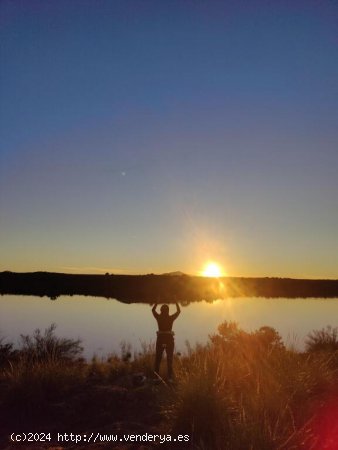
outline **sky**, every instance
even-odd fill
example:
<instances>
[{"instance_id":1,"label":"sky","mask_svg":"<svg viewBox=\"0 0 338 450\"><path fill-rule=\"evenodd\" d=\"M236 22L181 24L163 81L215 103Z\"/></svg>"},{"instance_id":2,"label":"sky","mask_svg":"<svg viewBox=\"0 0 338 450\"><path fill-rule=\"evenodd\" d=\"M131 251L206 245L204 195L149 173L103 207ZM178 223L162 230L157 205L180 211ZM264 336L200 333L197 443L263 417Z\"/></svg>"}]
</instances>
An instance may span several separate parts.
<instances>
[{"instance_id":1,"label":"sky","mask_svg":"<svg viewBox=\"0 0 338 450\"><path fill-rule=\"evenodd\" d=\"M273 276L307 278L338 278L338 4L332 1L212 1L98 1L2 0L0 4L0 270L87 273L161 273L179 270L197 275L207 260L217 261L225 274L233 276Z\"/></svg>"}]
</instances>

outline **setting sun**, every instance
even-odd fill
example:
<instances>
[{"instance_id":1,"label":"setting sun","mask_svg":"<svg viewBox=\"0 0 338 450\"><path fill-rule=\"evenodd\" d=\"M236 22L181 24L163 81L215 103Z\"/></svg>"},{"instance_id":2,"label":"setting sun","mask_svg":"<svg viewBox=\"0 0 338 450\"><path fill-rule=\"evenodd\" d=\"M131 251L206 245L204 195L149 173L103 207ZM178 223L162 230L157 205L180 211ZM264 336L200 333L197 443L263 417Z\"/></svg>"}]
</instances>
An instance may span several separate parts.
<instances>
[{"instance_id":1,"label":"setting sun","mask_svg":"<svg viewBox=\"0 0 338 450\"><path fill-rule=\"evenodd\" d=\"M217 263L213 262L208 262L205 267L203 271L202 270L202 275L206 277L218 277L222 276L222 272L220 267Z\"/></svg>"}]
</instances>

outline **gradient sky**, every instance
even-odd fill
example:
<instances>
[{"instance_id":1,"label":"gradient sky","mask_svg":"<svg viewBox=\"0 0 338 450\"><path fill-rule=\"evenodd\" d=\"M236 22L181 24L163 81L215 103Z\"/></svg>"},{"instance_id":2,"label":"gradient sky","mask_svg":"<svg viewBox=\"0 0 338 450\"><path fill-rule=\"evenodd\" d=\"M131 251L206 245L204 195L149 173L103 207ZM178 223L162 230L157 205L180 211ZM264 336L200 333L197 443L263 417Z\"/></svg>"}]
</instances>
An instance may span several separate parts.
<instances>
[{"instance_id":1,"label":"gradient sky","mask_svg":"<svg viewBox=\"0 0 338 450\"><path fill-rule=\"evenodd\" d=\"M26 271L40 270L72 272L158 273L175 270L196 274L207 259L219 261L229 275L338 278L338 4L332 1L127 1L30 1L2 0L0 4L0 140L0 212L1 270Z\"/></svg>"}]
</instances>

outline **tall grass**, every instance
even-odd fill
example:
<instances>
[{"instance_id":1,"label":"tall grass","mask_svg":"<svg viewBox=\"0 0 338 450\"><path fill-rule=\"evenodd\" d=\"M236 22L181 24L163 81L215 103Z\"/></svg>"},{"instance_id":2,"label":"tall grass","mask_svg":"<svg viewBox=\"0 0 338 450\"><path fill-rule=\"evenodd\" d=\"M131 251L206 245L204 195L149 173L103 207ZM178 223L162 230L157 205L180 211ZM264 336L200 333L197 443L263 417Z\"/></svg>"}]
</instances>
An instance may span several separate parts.
<instances>
[{"instance_id":1,"label":"tall grass","mask_svg":"<svg viewBox=\"0 0 338 450\"><path fill-rule=\"evenodd\" d=\"M81 344L79 340L72 340L56 337L54 325L42 332L37 330L30 336L22 336L19 349L14 352L12 344L0 342L0 354L4 356L0 380L0 414L11 430L14 424L42 424L46 418L57 422L61 417L63 425L71 427L81 423L87 430L94 422L101 425L116 419L132 422L146 420L145 416L157 417L161 431L190 435L190 448L198 450L257 450L334 449L329 442L338 442L338 430L334 431L334 411L338 411L338 364L335 329L329 328L310 333L306 351L300 352L286 348L280 336L273 328L263 327L251 333L241 330L236 323L223 322L215 334L211 335L207 344L188 348L187 353L175 360L176 382L174 386L165 384L155 385L148 381L143 385L133 384L133 376L141 371L149 380L153 374L154 346L143 344L140 352L132 354L130 346L124 342L120 355L111 355L105 359L94 358L88 363L81 359Z\"/></svg>"},{"instance_id":2,"label":"tall grass","mask_svg":"<svg viewBox=\"0 0 338 450\"><path fill-rule=\"evenodd\" d=\"M287 350L275 330L265 327L253 333L247 333L239 329L237 325L232 323L224 323L219 328L218 334L211 336L207 346L190 351L190 355L182 359L177 369L178 387L166 409L167 416L172 425L172 431L191 435L195 448L230 449L250 449L254 450L312 448L299 446L315 439L310 433L316 404L337 385L337 372L330 362L330 354L302 354Z\"/></svg>"},{"instance_id":3,"label":"tall grass","mask_svg":"<svg viewBox=\"0 0 338 450\"><path fill-rule=\"evenodd\" d=\"M43 332L36 329L32 336L26 335L21 335L19 348L15 351L10 348L11 354L3 364L0 376L2 400L1 408L6 411L6 421L15 417L16 424L36 419L41 420L46 411L50 412L52 403L64 400L70 392L83 386L84 380L83 363L79 357L82 351L80 340L65 339L57 337L55 333L55 325L53 324Z\"/></svg>"}]
</instances>

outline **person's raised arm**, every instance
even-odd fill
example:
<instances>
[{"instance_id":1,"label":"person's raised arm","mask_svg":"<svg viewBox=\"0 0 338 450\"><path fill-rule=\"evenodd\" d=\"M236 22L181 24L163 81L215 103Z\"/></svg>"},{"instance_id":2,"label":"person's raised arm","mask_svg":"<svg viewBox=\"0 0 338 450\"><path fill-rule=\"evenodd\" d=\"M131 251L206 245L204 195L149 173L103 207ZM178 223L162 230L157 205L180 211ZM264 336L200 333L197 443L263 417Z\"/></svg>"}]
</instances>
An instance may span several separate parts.
<instances>
[{"instance_id":1,"label":"person's raised arm","mask_svg":"<svg viewBox=\"0 0 338 450\"><path fill-rule=\"evenodd\" d=\"M159 315L156 310L156 309L158 305L159 304L155 303L152 308L152 312L153 316L157 319L157 318Z\"/></svg>"},{"instance_id":2,"label":"person's raised arm","mask_svg":"<svg viewBox=\"0 0 338 450\"><path fill-rule=\"evenodd\" d=\"M181 312L181 310L179 305L176 301L175 306L176 304L176 313L174 313L172 317L174 317L175 320L179 315Z\"/></svg>"}]
</instances>

